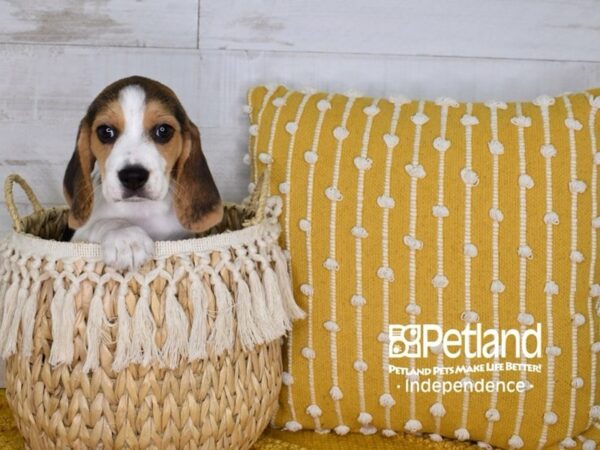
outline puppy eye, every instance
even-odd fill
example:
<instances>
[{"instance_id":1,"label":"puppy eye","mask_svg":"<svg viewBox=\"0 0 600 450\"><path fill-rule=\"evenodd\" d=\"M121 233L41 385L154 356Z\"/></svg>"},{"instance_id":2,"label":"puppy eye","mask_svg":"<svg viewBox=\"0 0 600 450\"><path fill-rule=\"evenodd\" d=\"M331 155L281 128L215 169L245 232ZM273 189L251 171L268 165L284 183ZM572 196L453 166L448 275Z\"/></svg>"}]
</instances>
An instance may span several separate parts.
<instances>
[{"instance_id":1,"label":"puppy eye","mask_svg":"<svg viewBox=\"0 0 600 450\"><path fill-rule=\"evenodd\" d=\"M117 137L117 130L112 127L108 125L101 125L96 129L96 133L100 141L105 144L109 144L115 141Z\"/></svg>"},{"instance_id":2,"label":"puppy eye","mask_svg":"<svg viewBox=\"0 0 600 450\"><path fill-rule=\"evenodd\" d=\"M165 124L159 124L153 128L152 133L152 138L156 143L163 144L169 141L173 135L174 131L173 127L169 125Z\"/></svg>"}]
</instances>

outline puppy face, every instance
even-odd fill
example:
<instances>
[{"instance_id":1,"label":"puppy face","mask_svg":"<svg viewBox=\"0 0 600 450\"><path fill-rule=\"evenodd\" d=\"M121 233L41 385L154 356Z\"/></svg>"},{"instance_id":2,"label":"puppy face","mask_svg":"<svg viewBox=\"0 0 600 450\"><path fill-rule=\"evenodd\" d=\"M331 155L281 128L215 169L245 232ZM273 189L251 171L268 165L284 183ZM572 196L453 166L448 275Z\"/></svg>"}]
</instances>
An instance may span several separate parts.
<instances>
[{"instance_id":1,"label":"puppy face","mask_svg":"<svg viewBox=\"0 0 600 450\"><path fill-rule=\"evenodd\" d=\"M222 216L221 200L201 149L198 129L190 120L174 93L167 87L155 81L140 77L130 77L116 82L109 86L93 101L80 125L75 151L65 173L64 184L65 195L71 207L69 225L75 229L85 223L91 213L94 194L90 174L96 164L101 176L101 193L108 202L141 201L160 201L172 194L177 216L182 225L192 231L203 231L219 222Z\"/></svg>"},{"instance_id":2,"label":"puppy face","mask_svg":"<svg viewBox=\"0 0 600 450\"><path fill-rule=\"evenodd\" d=\"M161 102L154 100L147 102L144 90L135 84L124 88L120 91L118 100L110 102L92 121L91 151L97 162L102 176L102 191L107 200L114 201L145 199L154 200L162 200L168 192L171 172L183 149L183 141L180 124L170 111Z\"/></svg>"}]
</instances>

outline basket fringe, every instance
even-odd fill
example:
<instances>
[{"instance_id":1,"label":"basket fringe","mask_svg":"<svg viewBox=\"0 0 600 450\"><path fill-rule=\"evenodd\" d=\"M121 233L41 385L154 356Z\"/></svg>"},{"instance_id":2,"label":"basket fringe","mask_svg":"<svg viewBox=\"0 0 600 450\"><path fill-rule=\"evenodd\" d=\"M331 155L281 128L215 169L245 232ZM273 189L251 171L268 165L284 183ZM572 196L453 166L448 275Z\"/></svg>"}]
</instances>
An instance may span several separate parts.
<instances>
[{"instance_id":1,"label":"basket fringe","mask_svg":"<svg viewBox=\"0 0 600 450\"><path fill-rule=\"evenodd\" d=\"M55 366L64 362L65 362L66 350L65 345L68 345L65 341L65 336L67 332L65 323L64 322L64 306L67 301L67 295L64 286L64 277L58 276L54 281L54 295L50 307L52 319L52 334L53 340L49 360L51 365Z\"/></svg>"},{"instance_id":2,"label":"basket fringe","mask_svg":"<svg viewBox=\"0 0 600 450\"><path fill-rule=\"evenodd\" d=\"M275 269L279 283L279 286L282 297L283 308L284 308L287 317L291 320L298 320L306 318L306 314L295 302L291 286L291 282L286 259L281 249L277 246L273 246L271 253L275 264Z\"/></svg>"},{"instance_id":3,"label":"basket fringe","mask_svg":"<svg viewBox=\"0 0 600 450\"><path fill-rule=\"evenodd\" d=\"M76 314L75 297L79 291L80 285L74 282L64 295L64 299L62 303L62 309L60 312L58 324L61 328L60 336L61 340L54 340L51 351L50 363L55 365L63 363L71 364L74 353L74 337ZM52 362L52 351L55 350L55 363Z\"/></svg>"},{"instance_id":4,"label":"basket fringe","mask_svg":"<svg viewBox=\"0 0 600 450\"><path fill-rule=\"evenodd\" d=\"M20 320L21 311L27 295L30 281L27 271L21 270L20 277L15 270L12 285L8 288L6 295L5 306L2 325L0 329L0 347L2 350L2 357L6 358L15 352L18 327Z\"/></svg>"},{"instance_id":5,"label":"basket fringe","mask_svg":"<svg viewBox=\"0 0 600 450\"><path fill-rule=\"evenodd\" d=\"M261 335L253 317L252 302L252 296L248 285L241 274L236 273L237 277L236 284L236 302L237 324L238 335L244 349L250 349L261 341Z\"/></svg>"},{"instance_id":6,"label":"basket fringe","mask_svg":"<svg viewBox=\"0 0 600 450\"><path fill-rule=\"evenodd\" d=\"M0 313L4 311L5 300L5 296L8 288L10 284L11 274L11 267L12 251L9 249L5 249L1 255L2 263L0 266L0 274L1 278L0 285Z\"/></svg>"},{"instance_id":7,"label":"basket fringe","mask_svg":"<svg viewBox=\"0 0 600 450\"><path fill-rule=\"evenodd\" d=\"M190 361L192 361L205 358L207 356L206 345L208 334L208 296L204 284L199 275L192 274L191 279L191 285L190 296L193 308L192 325L188 345L188 353Z\"/></svg>"},{"instance_id":8,"label":"basket fringe","mask_svg":"<svg viewBox=\"0 0 600 450\"><path fill-rule=\"evenodd\" d=\"M99 281L96 285L89 308L86 334L87 340L87 350L85 363L82 369L83 373L87 373L99 367L99 355L102 338L102 328L106 320L103 304L104 290L103 284Z\"/></svg>"},{"instance_id":9,"label":"basket fringe","mask_svg":"<svg viewBox=\"0 0 600 450\"><path fill-rule=\"evenodd\" d=\"M263 282L265 289L265 296L267 303L267 307L272 324L273 332L273 336L279 337L285 334L291 327L291 323L284 310L281 300L281 294L279 288L279 284L276 276L269 264L265 262L263 265Z\"/></svg>"},{"instance_id":10,"label":"basket fringe","mask_svg":"<svg viewBox=\"0 0 600 450\"><path fill-rule=\"evenodd\" d=\"M183 308L177 299L177 283L183 275L184 270L180 268L171 281L170 279L166 291L166 296L165 317L167 332L166 340L163 347L162 352L163 358L167 367L174 369L178 364L180 357L187 357L188 346L189 320Z\"/></svg>"},{"instance_id":11,"label":"basket fringe","mask_svg":"<svg viewBox=\"0 0 600 450\"><path fill-rule=\"evenodd\" d=\"M234 336L233 303L233 299L231 293L218 275L214 273L211 277L211 282L213 283L217 309L216 316L209 338L210 345L215 355L221 355L224 351L232 348Z\"/></svg>"},{"instance_id":12,"label":"basket fringe","mask_svg":"<svg viewBox=\"0 0 600 450\"><path fill-rule=\"evenodd\" d=\"M4 343L2 357L7 358L16 352L17 346L17 339L18 331L22 318L23 310L28 298L28 290L30 282L30 278L25 276L17 297L17 307L16 307L13 320L9 329L9 333Z\"/></svg>"},{"instance_id":13,"label":"basket fringe","mask_svg":"<svg viewBox=\"0 0 600 450\"><path fill-rule=\"evenodd\" d=\"M0 282L0 311L2 314L2 324L4 321L4 310L6 303L5 299L10 285L11 272L7 272L2 278Z\"/></svg>"},{"instance_id":14,"label":"basket fringe","mask_svg":"<svg viewBox=\"0 0 600 450\"><path fill-rule=\"evenodd\" d=\"M26 357L31 356L33 344L33 334L35 323L35 315L37 307L38 296L41 286L41 278L37 274L30 293L23 308L21 316L21 325L23 337L21 349L21 354Z\"/></svg>"},{"instance_id":15,"label":"basket fringe","mask_svg":"<svg viewBox=\"0 0 600 450\"><path fill-rule=\"evenodd\" d=\"M257 326L261 336L259 343L268 342L275 339L275 333L271 319L268 312L266 298L263 285L253 263L245 265L248 272L248 278L252 299L252 305Z\"/></svg>"},{"instance_id":16,"label":"basket fringe","mask_svg":"<svg viewBox=\"0 0 600 450\"><path fill-rule=\"evenodd\" d=\"M0 242L0 355L7 358L19 350L23 357L31 356L37 344L34 338L36 320L40 319L38 307L42 294L48 296L52 338L48 361L52 366L74 363L76 325L85 333L85 355L82 371L88 373L100 367L102 344L116 326L116 345L112 367L115 372L123 371L130 363L175 368L184 357L191 361L219 355L233 349L237 339L245 351L251 351L255 346L276 340L290 329L292 320L303 318L305 314L295 303L286 258L277 245L278 228L275 212L264 217L262 234L250 242L220 249L218 261L214 250L196 253L191 257L184 254L173 256L174 260L157 259L155 268L149 272L121 274L113 269L97 265L96 261L79 258L58 259L33 252L20 252L11 240ZM87 298L77 303L83 283L91 283L89 306L85 311ZM109 320L105 306L112 302L114 296L116 315ZM167 282L162 295L154 292L155 280ZM130 284L133 279L139 287L139 297L133 299ZM164 341L162 348L156 343L160 325ZM187 289L187 303L177 295L180 289ZM159 320L154 305L159 305L165 317ZM278 205L271 201L271 209Z\"/></svg>"},{"instance_id":17,"label":"basket fringe","mask_svg":"<svg viewBox=\"0 0 600 450\"><path fill-rule=\"evenodd\" d=\"M132 320L131 324L132 334L130 361L139 363L146 367L152 362L157 360L158 355L158 351L155 339L156 328L156 324L150 310L150 287L146 284L141 284L140 293Z\"/></svg>"},{"instance_id":18,"label":"basket fringe","mask_svg":"<svg viewBox=\"0 0 600 450\"><path fill-rule=\"evenodd\" d=\"M131 347L131 317L127 311L126 300L126 296L128 289L128 281L123 279L122 278L119 288L117 298L118 331L116 351L112 366L113 370L118 372L127 367L131 359L130 357Z\"/></svg>"}]
</instances>

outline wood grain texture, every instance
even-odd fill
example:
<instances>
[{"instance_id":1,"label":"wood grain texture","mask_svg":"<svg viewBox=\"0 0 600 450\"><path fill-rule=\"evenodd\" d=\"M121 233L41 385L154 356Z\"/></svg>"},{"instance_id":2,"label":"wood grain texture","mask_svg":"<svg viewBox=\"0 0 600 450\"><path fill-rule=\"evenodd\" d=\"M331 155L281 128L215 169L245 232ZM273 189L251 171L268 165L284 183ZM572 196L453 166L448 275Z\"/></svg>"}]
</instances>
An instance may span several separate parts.
<instances>
[{"instance_id":1,"label":"wood grain texture","mask_svg":"<svg viewBox=\"0 0 600 450\"><path fill-rule=\"evenodd\" d=\"M29 0L0 0L0 42L113 46L193 48L197 46L197 0L175 1L153 0L85 0L55 0L48 2Z\"/></svg>"},{"instance_id":2,"label":"wood grain texture","mask_svg":"<svg viewBox=\"0 0 600 450\"><path fill-rule=\"evenodd\" d=\"M247 146L247 118L241 112L247 89L255 84L275 81L298 87L310 85L318 89L342 91L353 87L369 95L382 96L398 93L415 98L434 98L440 95L449 95L462 100L483 100L491 98L528 99L543 93L556 94L568 90L580 90L597 85L600 79L600 63L587 63L456 58L400 57L381 58L376 55L345 55L332 63L331 56L313 53L222 51L207 51L147 49L142 52L134 49L11 45L0 46L0 125L3 137L0 159L0 180L12 172L18 172L27 178L47 205L63 203L61 182L65 165L73 150L77 125L91 99L108 83L121 77L137 73L161 80L177 92L190 115L201 127L204 150L223 197L229 200L240 200L247 193L248 169L241 161ZM0 216L4 222L9 218L2 212ZM105 70L96 70L99 61Z\"/></svg>"},{"instance_id":3,"label":"wood grain texture","mask_svg":"<svg viewBox=\"0 0 600 450\"><path fill-rule=\"evenodd\" d=\"M600 61L600 8L596 0L566 1L531 0L526 2L518 0L462 0L399 2L395 0L350 1L346 0L310 0L299 2L267 0L250 0L242 2L234 0L211 0L201 2L199 45L205 49L239 49L397 55L423 55Z\"/></svg>"}]
</instances>

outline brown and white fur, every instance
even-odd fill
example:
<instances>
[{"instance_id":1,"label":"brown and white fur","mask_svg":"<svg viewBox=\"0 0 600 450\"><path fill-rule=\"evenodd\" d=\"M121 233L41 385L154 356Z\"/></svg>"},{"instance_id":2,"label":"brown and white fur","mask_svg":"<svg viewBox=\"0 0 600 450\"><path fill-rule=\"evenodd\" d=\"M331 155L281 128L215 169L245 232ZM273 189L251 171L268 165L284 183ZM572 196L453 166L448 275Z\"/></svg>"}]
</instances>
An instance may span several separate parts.
<instances>
[{"instance_id":1,"label":"brown and white fur","mask_svg":"<svg viewBox=\"0 0 600 450\"><path fill-rule=\"evenodd\" d=\"M134 76L117 81L104 89L90 105L80 124L75 149L64 176L64 193L70 207L68 227L76 229L72 240L101 243L105 263L117 269L135 270L153 256L154 240L181 239L206 230L221 221L223 212L221 199L202 152L198 128L189 118L173 91L159 82L142 77Z\"/></svg>"}]
</instances>

